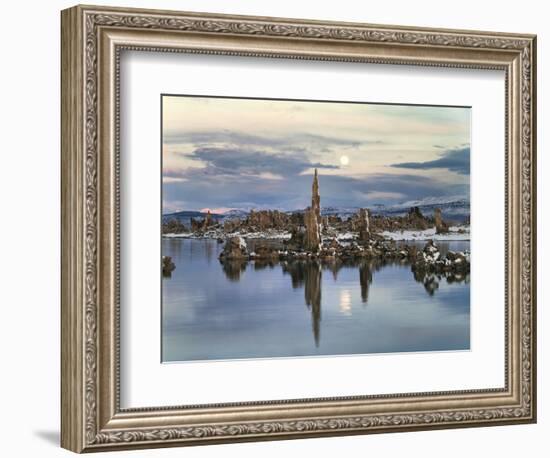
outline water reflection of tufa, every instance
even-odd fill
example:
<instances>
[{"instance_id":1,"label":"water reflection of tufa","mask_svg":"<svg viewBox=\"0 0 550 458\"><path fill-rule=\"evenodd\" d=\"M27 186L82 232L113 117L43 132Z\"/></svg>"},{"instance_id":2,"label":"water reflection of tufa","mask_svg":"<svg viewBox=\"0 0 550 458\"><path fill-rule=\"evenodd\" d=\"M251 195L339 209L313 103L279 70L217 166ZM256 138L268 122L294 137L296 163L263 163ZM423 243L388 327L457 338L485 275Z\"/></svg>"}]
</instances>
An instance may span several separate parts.
<instances>
[{"instance_id":1,"label":"water reflection of tufa","mask_svg":"<svg viewBox=\"0 0 550 458\"><path fill-rule=\"evenodd\" d=\"M317 262L313 261L296 261L294 262L285 262L281 264L283 272L291 276L292 287L296 289L304 285L305 301L307 308L311 311L312 319L312 327L315 343L318 348L320 339L321 303L321 293L322 271L321 265Z\"/></svg>"},{"instance_id":2,"label":"water reflection of tufa","mask_svg":"<svg viewBox=\"0 0 550 458\"><path fill-rule=\"evenodd\" d=\"M449 272L433 273L413 271L414 280L423 284L426 291L429 296L433 296L435 292L439 287L440 282L444 280L449 284L458 283L464 283L468 284L470 280L470 273L457 273Z\"/></svg>"},{"instance_id":3,"label":"water reflection of tufa","mask_svg":"<svg viewBox=\"0 0 550 458\"><path fill-rule=\"evenodd\" d=\"M242 260L238 261L237 260L233 261L227 261L222 263L222 267L227 279L231 281L236 282L240 280L242 274L246 269L248 263L246 260Z\"/></svg>"},{"instance_id":4,"label":"water reflection of tufa","mask_svg":"<svg viewBox=\"0 0 550 458\"><path fill-rule=\"evenodd\" d=\"M360 280L361 294L362 301L365 305L368 301L369 289L373 279L372 272L371 267L370 269L369 263L365 263L359 267L359 278Z\"/></svg>"},{"instance_id":5,"label":"water reflection of tufa","mask_svg":"<svg viewBox=\"0 0 550 458\"><path fill-rule=\"evenodd\" d=\"M404 260L359 260L353 259L343 260L339 259L323 260L293 260L285 261L263 260L250 261L246 259L241 260L226 260L220 262L227 278L231 281L239 281L248 264L252 264L254 270L259 270L281 266L283 273L290 276L292 289L304 288L305 304L311 313L313 334L316 346L319 346L320 338L322 274L325 270L330 272L336 281L339 271L343 268L357 268L359 273L359 281L362 304L368 304L370 288L373 282L373 273L389 265L395 265L406 266L411 264ZM414 280L423 285L427 294L433 296L439 287L440 282L444 280L448 283L469 283L469 273L445 272L435 273L411 269ZM351 293L346 289L346 296L340 302L342 313L351 314Z\"/></svg>"},{"instance_id":6,"label":"water reflection of tufa","mask_svg":"<svg viewBox=\"0 0 550 458\"><path fill-rule=\"evenodd\" d=\"M336 280L339 270L345 267L359 267L359 280L361 291L361 298L363 303L367 304L369 287L372 282L372 273L373 263L365 261L359 262L350 261L346 262L339 260L332 260L323 262L298 260L287 262L287 261L280 263L284 274L290 274L292 286L295 289L304 286L305 302L312 315L312 327L316 346L319 346L320 336L321 306L322 274L323 270L327 270L331 272ZM342 306L343 313L349 314L351 306L351 294Z\"/></svg>"},{"instance_id":7,"label":"water reflection of tufa","mask_svg":"<svg viewBox=\"0 0 550 458\"><path fill-rule=\"evenodd\" d=\"M321 267L316 263L310 263L306 266L305 273L306 271L305 282L305 298L306 304L312 315L312 326L316 347L319 347L320 333L321 309L321 286L322 274Z\"/></svg>"}]
</instances>

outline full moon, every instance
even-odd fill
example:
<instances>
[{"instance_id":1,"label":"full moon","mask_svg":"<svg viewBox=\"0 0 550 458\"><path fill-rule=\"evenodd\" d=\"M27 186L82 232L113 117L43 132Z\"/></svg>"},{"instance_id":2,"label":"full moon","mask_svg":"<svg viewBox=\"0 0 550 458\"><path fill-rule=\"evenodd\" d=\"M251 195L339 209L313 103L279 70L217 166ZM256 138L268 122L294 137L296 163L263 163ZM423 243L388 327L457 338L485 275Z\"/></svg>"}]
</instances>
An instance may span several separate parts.
<instances>
[{"instance_id":1,"label":"full moon","mask_svg":"<svg viewBox=\"0 0 550 458\"><path fill-rule=\"evenodd\" d=\"M344 155L340 157L340 161L342 165L347 165L349 164L349 160L348 156Z\"/></svg>"}]
</instances>

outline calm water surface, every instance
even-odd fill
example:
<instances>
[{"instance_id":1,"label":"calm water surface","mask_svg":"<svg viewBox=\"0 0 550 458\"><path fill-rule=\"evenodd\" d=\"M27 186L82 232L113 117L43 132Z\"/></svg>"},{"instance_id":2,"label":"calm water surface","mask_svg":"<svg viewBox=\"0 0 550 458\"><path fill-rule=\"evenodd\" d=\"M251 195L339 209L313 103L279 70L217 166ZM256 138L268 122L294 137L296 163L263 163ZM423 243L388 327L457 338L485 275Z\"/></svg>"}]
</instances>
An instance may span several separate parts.
<instances>
[{"instance_id":1,"label":"calm water surface","mask_svg":"<svg viewBox=\"0 0 550 458\"><path fill-rule=\"evenodd\" d=\"M171 256L177 267L169 278L164 278L162 286L162 358L163 362L222 359L279 357L470 349L470 279L415 278L409 265L394 263L382 265L366 261L351 264L302 262L266 264L251 262L221 264L217 258L224 246L214 240L162 239L163 254ZM469 242L440 242L440 250L469 250Z\"/></svg>"}]
</instances>

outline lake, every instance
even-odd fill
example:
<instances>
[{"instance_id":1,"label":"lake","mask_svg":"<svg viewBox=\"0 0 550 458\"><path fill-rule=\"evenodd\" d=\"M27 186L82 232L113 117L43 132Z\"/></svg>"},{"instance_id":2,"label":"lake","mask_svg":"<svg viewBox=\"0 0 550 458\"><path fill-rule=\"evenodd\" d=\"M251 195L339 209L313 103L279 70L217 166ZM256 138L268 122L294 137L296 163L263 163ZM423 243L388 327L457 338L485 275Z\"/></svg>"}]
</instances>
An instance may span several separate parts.
<instances>
[{"instance_id":1,"label":"lake","mask_svg":"<svg viewBox=\"0 0 550 458\"><path fill-rule=\"evenodd\" d=\"M324 263L305 261L267 263L253 262L236 262L221 264L218 257L224 245L212 239L162 239L162 255L171 256L176 268L171 275L162 279L162 362L234 359L431 351L466 350L470 348L470 278L442 277L415 278L409 265L397 262L385 263L366 261L344 263L335 261ZM461 251L470 249L469 241L438 242L442 254L448 250ZM426 242L415 242L422 248Z\"/></svg>"}]
</instances>

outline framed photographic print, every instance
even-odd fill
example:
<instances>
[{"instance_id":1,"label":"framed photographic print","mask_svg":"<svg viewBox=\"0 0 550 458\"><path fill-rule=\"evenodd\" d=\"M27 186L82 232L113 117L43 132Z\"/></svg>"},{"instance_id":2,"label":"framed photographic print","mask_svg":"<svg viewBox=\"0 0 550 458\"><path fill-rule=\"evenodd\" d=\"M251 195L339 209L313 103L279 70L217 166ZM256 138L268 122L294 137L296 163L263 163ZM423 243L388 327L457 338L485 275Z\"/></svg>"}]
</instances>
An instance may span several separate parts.
<instances>
[{"instance_id":1,"label":"framed photographic print","mask_svg":"<svg viewBox=\"0 0 550 458\"><path fill-rule=\"evenodd\" d=\"M62 11L62 447L79 452L534 422L536 418L535 89L536 39L527 35L83 6Z\"/></svg>"}]
</instances>

